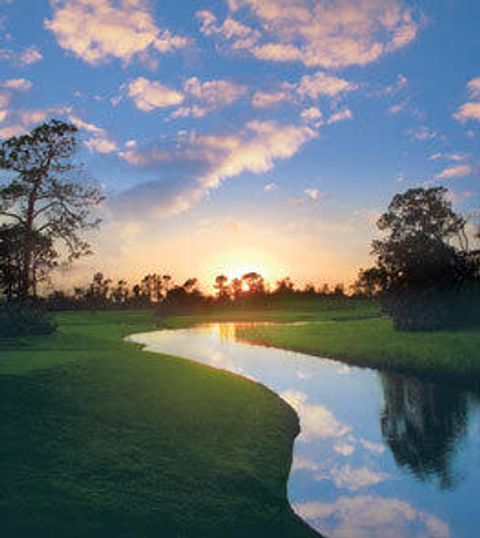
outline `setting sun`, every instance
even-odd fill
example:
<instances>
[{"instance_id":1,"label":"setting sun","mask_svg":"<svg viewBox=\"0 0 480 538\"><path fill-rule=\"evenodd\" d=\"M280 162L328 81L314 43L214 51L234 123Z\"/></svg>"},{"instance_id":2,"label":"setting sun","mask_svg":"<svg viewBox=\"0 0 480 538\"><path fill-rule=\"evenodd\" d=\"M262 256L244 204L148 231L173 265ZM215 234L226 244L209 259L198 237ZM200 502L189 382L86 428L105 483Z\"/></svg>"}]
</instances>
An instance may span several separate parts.
<instances>
[{"instance_id":1,"label":"setting sun","mask_svg":"<svg viewBox=\"0 0 480 538\"><path fill-rule=\"evenodd\" d=\"M240 279L244 275L248 273L255 272L262 276L267 284L272 284L277 280L289 274L289 269L278 261L273 257L260 249L237 249L223 252L217 255L205 264L208 268L206 272L206 282L213 282L216 276L222 274L226 276L230 281L236 278ZM248 283L242 283L242 291L249 291Z\"/></svg>"}]
</instances>

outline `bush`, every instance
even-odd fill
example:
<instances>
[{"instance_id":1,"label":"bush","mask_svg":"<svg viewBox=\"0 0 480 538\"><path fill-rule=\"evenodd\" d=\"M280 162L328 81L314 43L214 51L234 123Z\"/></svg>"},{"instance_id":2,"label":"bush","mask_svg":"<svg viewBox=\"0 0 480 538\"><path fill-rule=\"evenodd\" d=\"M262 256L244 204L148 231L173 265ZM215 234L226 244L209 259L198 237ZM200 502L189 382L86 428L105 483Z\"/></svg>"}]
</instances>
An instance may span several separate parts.
<instances>
[{"instance_id":1,"label":"bush","mask_svg":"<svg viewBox=\"0 0 480 538\"><path fill-rule=\"evenodd\" d=\"M5 303L0 305L0 337L4 338L28 335L50 334L56 330L56 326L45 311L36 306L16 303Z\"/></svg>"},{"instance_id":2,"label":"bush","mask_svg":"<svg viewBox=\"0 0 480 538\"><path fill-rule=\"evenodd\" d=\"M413 331L426 331L448 329L459 329L478 328L480 324L480 281L471 279L463 282L453 289L447 289L433 286L384 292L379 297L382 310L393 318L394 327L398 330Z\"/></svg>"}]
</instances>

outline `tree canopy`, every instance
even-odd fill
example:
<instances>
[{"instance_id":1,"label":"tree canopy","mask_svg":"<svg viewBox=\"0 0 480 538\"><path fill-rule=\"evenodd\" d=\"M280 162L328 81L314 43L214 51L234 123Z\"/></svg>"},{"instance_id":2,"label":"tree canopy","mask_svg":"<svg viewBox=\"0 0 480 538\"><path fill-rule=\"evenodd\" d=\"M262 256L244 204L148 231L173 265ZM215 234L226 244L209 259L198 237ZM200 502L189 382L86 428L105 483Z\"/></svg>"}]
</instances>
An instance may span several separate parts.
<instances>
[{"instance_id":1,"label":"tree canopy","mask_svg":"<svg viewBox=\"0 0 480 538\"><path fill-rule=\"evenodd\" d=\"M5 274L10 274L9 293L22 298L36 294L36 283L56 265L62 251L66 260L71 261L90 253L90 245L83 237L83 231L97 227L100 220L93 215L92 209L104 199L99 188L78 179L82 167L73 161L77 147L77 128L71 124L53 119L26 134L7 139L0 144L0 169L5 173L0 188L0 215L4 221L0 238L2 253L0 260L2 283L6 287ZM22 247L20 253L14 245L22 237ZM9 263L15 257L14 265Z\"/></svg>"},{"instance_id":2,"label":"tree canopy","mask_svg":"<svg viewBox=\"0 0 480 538\"><path fill-rule=\"evenodd\" d=\"M360 273L358 285L369 292L378 292L384 310L392 316L397 327L404 329L432 329L451 324L467 313L464 309L461 315L458 310L460 303L469 310L473 300L468 298L466 288L478 288L478 264L474 256L469 252L466 231L466 220L455 212L447 197L448 191L443 187L409 189L404 193L395 195L386 211L379 219L377 225L385 236L372 242L372 252L375 256L375 266Z\"/></svg>"}]
</instances>

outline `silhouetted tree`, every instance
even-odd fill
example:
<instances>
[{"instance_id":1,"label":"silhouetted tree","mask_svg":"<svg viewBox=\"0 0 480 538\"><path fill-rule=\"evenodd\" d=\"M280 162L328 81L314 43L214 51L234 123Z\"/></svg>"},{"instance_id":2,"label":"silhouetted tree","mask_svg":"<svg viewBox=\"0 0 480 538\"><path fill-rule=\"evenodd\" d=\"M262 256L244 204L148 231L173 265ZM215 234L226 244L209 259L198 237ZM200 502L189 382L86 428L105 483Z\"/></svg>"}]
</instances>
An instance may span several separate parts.
<instances>
[{"instance_id":1,"label":"silhouetted tree","mask_svg":"<svg viewBox=\"0 0 480 538\"><path fill-rule=\"evenodd\" d=\"M443 187L411 189L394 197L387 210L380 218L377 224L386 237L373 242L373 253L376 257L376 266L360 274L360 282L380 291L379 297L383 309L392 316L396 327L402 329L435 329L459 321L462 315L468 317L465 310L458 311L459 304L467 299L463 287L474 278L477 270L474 259L467 253L468 243L465 231L466 220L454 212L447 198L447 190Z\"/></svg>"},{"instance_id":2,"label":"silhouetted tree","mask_svg":"<svg viewBox=\"0 0 480 538\"><path fill-rule=\"evenodd\" d=\"M35 296L37 283L46 279L51 269L55 267L57 254L53 247L51 239L35 231L28 232L22 225L2 225L0 229L0 287L7 299L11 300L22 296L22 278L25 273L26 248L30 254L33 292Z\"/></svg>"},{"instance_id":3,"label":"silhouetted tree","mask_svg":"<svg viewBox=\"0 0 480 538\"><path fill-rule=\"evenodd\" d=\"M214 287L217 293L217 301L222 304L227 304L230 300L230 292L228 282L228 277L224 275L218 275L215 279Z\"/></svg>"},{"instance_id":4,"label":"silhouetted tree","mask_svg":"<svg viewBox=\"0 0 480 538\"><path fill-rule=\"evenodd\" d=\"M7 183L0 187L0 214L24 239L18 277L18 295L23 298L36 294L36 281L38 274L38 252L45 252L45 245L49 245L50 252L53 256L53 244L57 241L62 242L70 261L91 252L89 244L81 238L82 231L98 226L99 220L91 217L91 208L99 203L103 198L98 188L85 185L72 179L78 167L72 161L77 145L76 137L77 128L73 125L57 120L52 120L34 129L29 133L3 141L0 145L0 170L4 170ZM43 270L48 268L42 262Z\"/></svg>"},{"instance_id":5,"label":"silhouetted tree","mask_svg":"<svg viewBox=\"0 0 480 538\"><path fill-rule=\"evenodd\" d=\"M285 298L292 297L295 292L293 283L290 277L286 277L276 282L276 286L273 292L273 294L281 298Z\"/></svg>"}]
</instances>

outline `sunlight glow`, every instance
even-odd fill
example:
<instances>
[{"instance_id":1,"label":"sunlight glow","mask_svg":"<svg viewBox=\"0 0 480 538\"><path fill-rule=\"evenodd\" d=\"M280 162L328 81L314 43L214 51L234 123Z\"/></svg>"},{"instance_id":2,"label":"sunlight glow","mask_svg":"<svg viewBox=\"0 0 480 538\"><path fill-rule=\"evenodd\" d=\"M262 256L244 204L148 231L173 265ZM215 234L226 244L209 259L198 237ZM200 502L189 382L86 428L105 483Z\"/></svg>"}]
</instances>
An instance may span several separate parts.
<instances>
[{"instance_id":1,"label":"sunlight glow","mask_svg":"<svg viewBox=\"0 0 480 538\"><path fill-rule=\"evenodd\" d=\"M288 275L288 268L283 265L262 250L239 249L222 252L206 264L208 271L207 282L213 282L217 275L224 274L230 280L236 278L240 278L245 274L251 272L256 272L263 276L266 282L272 284L278 279ZM248 284L244 284L243 291L248 291Z\"/></svg>"}]
</instances>

